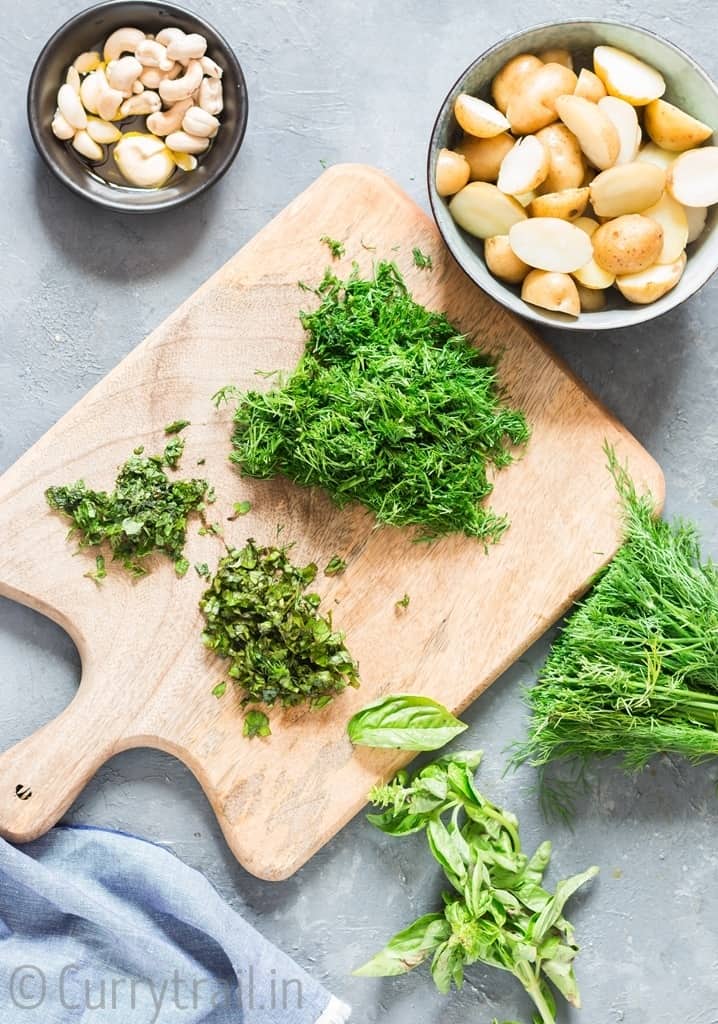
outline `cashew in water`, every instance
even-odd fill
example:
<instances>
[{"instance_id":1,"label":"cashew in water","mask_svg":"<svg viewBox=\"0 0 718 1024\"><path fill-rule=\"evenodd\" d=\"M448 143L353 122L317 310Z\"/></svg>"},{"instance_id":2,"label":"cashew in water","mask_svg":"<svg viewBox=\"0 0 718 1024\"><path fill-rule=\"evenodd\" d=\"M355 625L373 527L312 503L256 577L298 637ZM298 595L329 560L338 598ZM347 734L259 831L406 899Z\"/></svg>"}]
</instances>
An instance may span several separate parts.
<instances>
[{"instance_id":1,"label":"cashew in water","mask_svg":"<svg viewBox=\"0 0 718 1024\"><path fill-rule=\"evenodd\" d=\"M101 61L101 54L96 51L86 51L79 55L72 64L80 74L86 74L97 69Z\"/></svg>"},{"instance_id":2,"label":"cashew in water","mask_svg":"<svg viewBox=\"0 0 718 1024\"><path fill-rule=\"evenodd\" d=\"M221 79L204 78L200 84L198 101L198 105L208 113L214 116L218 116L223 111L223 89Z\"/></svg>"},{"instance_id":3,"label":"cashew in water","mask_svg":"<svg viewBox=\"0 0 718 1024\"><path fill-rule=\"evenodd\" d=\"M204 138L214 138L218 131L220 124L217 118L210 114L200 107L196 106L192 106L187 111L183 119L182 126L183 130L191 135L198 136ZM468 181L468 164L467 167L467 175L463 185Z\"/></svg>"},{"instance_id":4,"label":"cashew in water","mask_svg":"<svg viewBox=\"0 0 718 1024\"><path fill-rule=\"evenodd\" d=\"M201 57L200 62L204 74L212 78L221 79L223 74L223 69L213 60L205 54L205 55Z\"/></svg>"},{"instance_id":5,"label":"cashew in water","mask_svg":"<svg viewBox=\"0 0 718 1024\"><path fill-rule=\"evenodd\" d=\"M192 96L196 89L204 86L202 69L198 60L192 60L188 65L184 75L173 80L164 79L159 85L159 92L163 101L168 104L172 104L178 101ZM207 78L204 82L210 82L221 85L221 83ZM208 110L209 113L216 114L214 110ZM200 106L207 110L205 106L200 102Z\"/></svg>"},{"instance_id":6,"label":"cashew in water","mask_svg":"<svg viewBox=\"0 0 718 1024\"><path fill-rule=\"evenodd\" d=\"M190 33L181 38L172 39L167 45L167 55L170 59L179 61L184 64L188 63L192 59L199 59L203 57L206 51L207 45L207 41L202 35L195 33Z\"/></svg>"},{"instance_id":7,"label":"cashew in water","mask_svg":"<svg viewBox=\"0 0 718 1024\"><path fill-rule=\"evenodd\" d=\"M120 113L123 118L131 116L152 114L161 110L162 103L160 97L157 93L150 90L146 90L140 94L132 96L124 101L120 108Z\"/></svg>"},{"instance_id":8,"label":"cashew in water","mask_svg":"<svg viewBox=\"0 0 718 1024\"><path fill-rule=\"evenodd\" d=\"M121 131L112 123L93 117L88 117L87 132L91 139L100 144L110 144L118 141L121 137Z\"/></svg>"},{"instance_id":9,"label":"cashew in water","mask_svg":"<svg viewBox=\"0 0 718 1024\"><path fill-rule=\"evenodd\" d=\"M82 130L86 128L87 122L87 117L79 96L69 84L65 83L60 88L58 93L57 104L60 111L67 123L77 130Z\"/></svg>"},{"instance_id":10,"label":"cashew in water","mask_svg":"<svg viewBox=\"0 0 718 1024\"><path fill-rule=\"evenodd\" d=\"M103 57L106 63L117 59L124 53L135 53L136 49L146 38L145 33L136 28L130 27L122 27L111 34L105 42L103 50Z\"/></svg>"},{"instance_id":11,"label":"cashew in water","mask_svg":"<svg viewBox=\"0 0 718 1024\"><path fill-rule=\"evenodd\" d=\"M123 93L124 97L128 97L134 92L134 84L142 72L144 66L133 56L125 56L110 62L106 68L106 77L110 87Z\"/></svg>"},{"instance_id":12,"label":"cashew in water","mask_svg":"<svg viewBox=\"0 0 718 1024\"><path fill-rule=\"evenodd\" d=\"M179 153L199 154L204 152L209 147L209 139L191 135L184 131L175 131L167 136L165 140L166 144L169 149Z\"/></svg>"},{"instance_id":13,"label":"cashew in water","mask_svg":"<svg viewBox=\"0 0 718 1024\"><path fill-rule=\"evenodd\" d=\"M156 91L167 73L162 71L158 68L152 67L145 67L142 71L139 77L139 82L146 88Z\"/></svg>"},{"instance_id":14,"label":"cashew in water","mask_svg":"<svg viewBox=\"0 0 718 1024\"><path fill-rule=\"evenodd\" d=\"M133 84L133 88L132 90L133 94L138 94L144 91L145 87L143 83L139 79Z\"/></svg>"},{"instance_id":15,"label":"cashew in water","mask_svg":"<svg viewBox=\"0 0 718 1024\"><path fill-rule=\"evenodd\" d=\"M98 143L94 141L86 130L79 130L75 135L72 145L79 153L93 161L99 161L103 159L104 153L103 149Z\"/></svg>"},{"instance_id":16,"label":"cashew in water","mask_svg":"<svg viewBox=\"0 0 718 1024\"><path fill-rule=\"evenodd\" d=\"M99 115L103 120L111 121L115 118L124 97L121 92L110 87L103 69L99 68L90 74L82 82L80 95L84 106L90 113Z\"/></svg>"},{"instance_id":17,"label":"cashew in water","mask_svg":"<svg viewBox=\"0 0 718 1024\"><path fill-rule=\"evenodd\" d=\"M76 130L65 118L58 109L55 113L51 126L54 135L60 140L67 141L73 138Z\"/></svg>"},{"instance_id":18,"label":"cashew in water","mask_svg":"<svg viewBox=\"0 0 718 1024\"><path fill-rule=\"evenodd\" d=\"M190 96L188 98L177 102L167 110L153 113L148 117L146 123L148 130L157 136L165 136L173 132L180 130L185 113L194 104Z\"/></svg>"},{"instance_id":19,"label":"cashew in water","mask_svg":"<svg viewBox=\"0 0 718 1024\"><path fill-rule=\"evenodd\" d=\"M174 62L168 56L166 47L154 40L149 40L145 39L135 50L135 56L142 65L148 67L157 67L163 71L167 71L171 69Z\"/></svg>"},{"instance_id":20,"label":"cashew in water","mask_svg":"<svg viewBox=\"0 0 718 1024\"><path fill-rule=\"evenodd\" d=\"M155 37L156 41L167 47L171 41L185 37L184 31L177 27L168 27L161 30Z\"/></svg>"},{"instance_id":21,"label":"cashew in water","mask_svg":"<svg viewBox=\"0 0 718 1024\"><path fill-rule=\"evenodd\" d=\"M74 91L79 95L81 83L80 75L76 68L71 65L66 76L66 83L71 86Z\"/></svg>"},{"instance_id":22,"label":"cashew in water","mask_svg":"<svg viewBox=\"0 0 718 1024\"><path fill-rule=\"evenodd\" d=\"M121 138L114 150L114 158L122 175L130 184L145 188L158 188L165 184L175 169L175 161L163 141L150 134L128 133Z\"/></svg>"},{"instance_id":23,"label":"cashew in water","mask_svg":"<svg viewBox=\"0 0 718 1024\"><path fill-rule=\"evenodd\" d=\"M187 172L197 169L198 163L196 156L186 153L174 152L173 155L176 165L182 170Z\"/></svg>"}]
</instances>

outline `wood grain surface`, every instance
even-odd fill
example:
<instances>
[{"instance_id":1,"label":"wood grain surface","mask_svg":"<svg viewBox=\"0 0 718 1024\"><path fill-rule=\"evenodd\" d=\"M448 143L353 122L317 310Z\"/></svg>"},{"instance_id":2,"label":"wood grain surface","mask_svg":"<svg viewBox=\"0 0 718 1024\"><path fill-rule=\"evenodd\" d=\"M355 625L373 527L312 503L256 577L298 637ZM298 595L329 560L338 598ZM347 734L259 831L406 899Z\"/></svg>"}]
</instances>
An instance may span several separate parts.
<instances>
[{"instance_id":1,"label":"wood grain surface","mask_svg":"<svg viewBox=\"0 0 718 1024\"><path fill-rule=\"evenodd\" d=\"M663 476L656 463L527 328L480 292L453 263L430 220L386 176L366 166L342 165L328 170L205 284L83 399L0 479L0 593L47 614L69 632L81 653L83 672L78 694L59 717L0 756L0 834L22 843L52 827L103 761L125 748L149 745L170 752L187 764L203 786L234 854L249 871L265 879L283 879L295 871L359 810L371 785L407 761L405 754L351 748L344 730L349 715L382 693L408 691L431 695L458 711L470 703L567 608L616 549L620 534L619 509L602 450L604 438L614 444L637 481L663 500ZM508 533L488 554L473 540L456 535L428 546L413 543L409 531L382 528L360 507L337 510L322 492L301 489L284 480L244 481L228 462L231 409L214 410L209 397L223 384L268 388L256 370L292 369L304 346L297 311L312 299L297 289L297 280L318 281L329 261L322 234L344 240L348 256L334 268L347 271L353 257L368 271L374 258L395 257L418 300L449 315L501 358L501 374L512 401L525 409L534 433L524 458L498 475L491 505L512 519ZM94 556L65 541L67 522L46 508L44 488L82 478L92 487L111 488L118 467L139 443L150 453L163 449L165 424L177 418L191 419L180 476L205 475L219 493L213 516L223 523L227 544L274 541L279 524L283 539L296 542L295 557L324 564L337 552L349 562L343 576L318 577L318 588L359 662L362 684L320 711L273 712L270 739L243 739L241 708L233 692L218 701L210 691L223 676L223 664L202 646L198 601L205 584L193 571L178 581L170 561L156 558L150 576L134 582L116 565L100 587L82 575L94 566ZM223 550L220 538L198 535L197 525L190 527L187 556L214 567ZM416 244L434 257L433 273L413 268L410 251ZM233 502L251 500L251 514L229 523ZM412 603L399 613L394 604L406 591Z\"/></svg>"}]
</instances>

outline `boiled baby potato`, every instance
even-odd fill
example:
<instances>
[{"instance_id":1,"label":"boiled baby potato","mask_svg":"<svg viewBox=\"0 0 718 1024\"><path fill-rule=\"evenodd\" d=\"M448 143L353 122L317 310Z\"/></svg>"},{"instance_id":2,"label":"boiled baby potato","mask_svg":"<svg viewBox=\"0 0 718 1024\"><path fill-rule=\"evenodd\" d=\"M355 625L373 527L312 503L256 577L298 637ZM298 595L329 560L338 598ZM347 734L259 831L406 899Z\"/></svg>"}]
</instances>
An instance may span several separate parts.
<instances>
[{"instance_id":1,"label":"boiled baby potato","mask_svg":"<svg viewBox=\"0 0 718 1024\"><path fill-rule=\"evenodd\" d=\"M688 232L687 243L689 244L695 241L701 234L705 226L708 211L706 207L683 207L685 213L687 218L688 228Z\"/></svg>"},{"instance_id":2,"label":"boiled baby potato","mask_svg":"<svg viewBox=\"0 0 718 1024\"><path fill-rule=\"evenodd\" d=\"M574 95L563 95L556 98L555 105L559 118L576 137L581 149L590 162L601 170L613 167L620 152L620 140L615 127L606 114L595 104L582 97Z\"/></svg>"},{"instance_id":3,"label":"boiled baby potato","mask_svg":"<svg viewBox=\"0 0 718 1024\"><path fill-rule=\"evenodd\" d=\"M594 211L598 217L614 218L626 214L639 213L658 202L663 192L666 182L666 172L653 164L635 161L628 164L613 167L599 174L592 182L590 188L590 198Z\"/></svg>"},{"instance_id":4,"label":"boiled baby potato","mask_svg":"<svg viewBox=\"0 0 718 1024\"><path fill-rule=\"evenodd\" d=\"M615 47L602 45L595 48L593 56L594 70L605 86L609 94L625 100L634 106L644 106L663 95L666 85L662 75L655 69L631 54Z\"/></svg>"},{"instance_id":5,"label":"boiled baby potato","mask_svg":"<svg viewBox=\"0 0 718 1024\"><path fill-rule=\"evenodd\" d=\"M569 274L583 266L590 260L593 254L592 242L588 235L565 220L546 217L538 217L517 222L509 229L509 239L512 250L523 262L536 269Z\"/></svg>"},{"instance_id":6,"label":"boiled baby potato","mask_svg":"<svg viewBox=\"0 0 718 1024\"><path fill-rule=\"evenodd\" d=\"M550 48L539 53L538 56L543 63L556 63L564 66L573 71L574 67L572 54L567 49L559 48Z\"/></svg>"},{"instance_id":7,"label":"boiled baby potato","mask_svg":"<svg viewBox=\"0 0 718 1024\"><path fill-rule=\"evenodd\" d=\"M666 264L673 263L680 255L688 243L689 231L686 209L679 203L666 191L662 196L658 203L644 211L643 216L653 219L661 226L663 233L663 245L660 253L656 260L657 263Z\"/></svg>"},{"instance_id":8,"label":"boiled baby potato","mask_svg":"<svg viewBox=\"0 0 718 1024\"><path fill-rule=\"evenodd\" d=\"M579 228L588 234L591 238L595 232L600 226L598 222L590 217L582 216L573 221L574 226Z\"/></svg>"},{"instance_id":9,"label":"boiled baby potato","mask_svg":"<svg viewBox=\"0 0 718 1024\"><path fill-rule=\"evenodd\" d=\"M484 249L485 260L489 269L497 278L512 284L519 284L524 280L530 269L512 250L509 241L508 235L498 235L486 239Z\"/></svg>"},{"instance_id":10,"label":"boiled baby potato","mask_svg":"<svg viewBox=\"0 0 718 1024\"><path fill-rule=\"evenodd\" d=\"M542 188L548 192L559 192L569 188L576 188L582 185L586 167L582 152L575 136L563 123L557 122L541 129L535 136L546 149L549 156L549 171Z\"/></svg>"},{"instance_id":11,"label":"boiled baby potato","mask_svg":"<svg viewBox=\"0 0 718 1024\"><path fill-rule=\"evenodd\" d=\"M605 291L597 289L589 289L578 283L576 284L580 302L581 312L598 312L605 308L606 304L606 295Z\"/></svg>"},{"instance_id":12,"label":"boiled baby potato","mask_svg":"<svg viewBox=\"0 0 718 1024\"><path fill-rule=\"evenodd\" d=\"M470 234L484 239L497 235L506 235L514 224L527 218L522 206L513 198L504 194L495 185L484 182L472 182L467 185L450 200L449 209L456 223Z\"/></svg>"},{"instance_id":13,"label":"boiled baby potato","mask_svg":"<svg viewBox=\"0 0 718 1024\"><path fill-rule=\"evenodd\" d=\"M697 146L712 136L712 128L672 104L660 99L656 99L647 105L645 111L645 128L652 141L659 147L672 152L682 152Z\"/></svg>"},{"instance_id":14,"label":"boiled baby potato","mask_svg":"<svg viewBox=\"0 0 718 1024\"><path fill-rule=\"evenodd\" d=\"M533 54L523 53L511 59L494 77L491 88L491 94L496 106L502 113L506 114L511 97L520 91L522 84L529 74L540 68L543 62Z\"/></svg>"},{"instance_id":15,"label":"boiled baby potato","mask_svg":"<svg viewBox=\"0 0 718 1024\"><path fill-rule=\"evenodd\" d=\"M441 148L438 155L436 170L436 188L439 195L444 196L453 195L468 183L470 175L470 165L464 156L446 148Z\"/></svg>"},{"instance_id":16,"label":"boiled baby potato","mask_svg":"<svg viewBox=\"0 0 718 1024\"><path fill-rule=\"evenodd\" d=\"M468 161L470 169L470 179L491 182L496 182L503 159L512 148L515 141L509 133L502 133L491 138L481 139L467 134L456 147L456 151Z\"/></svg>"},{"instance_id":17,"label":"boiled baby potato","mask_svg":"<svg viewBox=\"0 0 718 1024\"><path fill-rule=\"evenodd\" d=\"M670 166L677 157L677 153L668 151L658 146L654 142L650 142L641 147L636 158L640 162L647 162L666 169Z\"/></svg>"},{"instance_id":18,"label":"boiled baby potato","mask_svg":"<svg viewBox=\"0 0 718 1024\"><path fill-rule=\"evenodd\" d=\"M682 253L680 257L672 264L658 264L638 273L616 278L616 285L621 293L628 301L638 304L646 304L656 301L677 285L683 273L686 263L686 254Z\"/></svg>"},{"instance_id":19,"label":"boiled baby potato","mask_svg":"<svg viewBox=\"0 0 718 1024\"><path fill-rule=\"evenodd\" d=\"M576 284L568 274L535 269L528 274L523 283L521 294L521 298L526 302L548 310L567 314L575 317L579 315L581 309L579 296Z\"/></svg>"},{"instance_id":20,"label":"boiled baby potato","mask_svg":"<svg viewBox=\"0 0 718 1024\"><path fill-rule=\"evenodd\" d=\"M685 206L692 207L710 206L718 202L718 146L697 148L683 153L672 163L668 171L668 189L675 199Z\"/></svg>"},{"instance_id":21,"label":"boiled baby potato","mask_svg":"<svg viewBox=\"0 0 718 1024\"><path fill-rule=\"evenodd\" d=\"M574 90L574 94L587 100L596 103L607 95L605 87L597 75L588 69L582 69L579 74L576 86Z\"/></svg>"},{"instance_id":22,"label":"boiled baby potato","mask_svg":"<svg viewBox=\"0 0 718 1024\"><path fill-rule=\"evenodd\" d=\"M642 140L642 134L635 108L624 100L611 96L599 100L598 106L611 120L619 136L620 147L616 165L632 162L636 159Z\"/></svg>"},{"instance_id":23,"label":"boiled baby potato","mask_svg":"<svg viewBox=\"0 0 718 1024\"><path fill-rule=\"evenodd\" d=\"M542 194L533 199L529 207L530 214L534 217L549 217L567 220L573 220L583 214L589 199L590 191L588 187L566 189L559 192Z\"/></svg>"},{"instance_id":24,"label":"boiled baby potato","mask_svg":"<svg viewBox=\"0 0 718 1024\"><path fill-rule=\"evenodd\" d=\"M481 138L490 138L498 135L507 130L511 127L505 116L498 110L490 104L478 98L462 92L457 98L454 107L454 112L456 119L463 130L471 135Z\"/></svg>"},{"instance_id":25,"label":"boiled baby potato","mask_svg":"<svg viewBox=\"0 0 718 1024\"><path fill-rule=\"evenodd\" d=\"M497 183L500 190L511 195L518 196L533 191L547 178L550 163L548 150L535 136L529 135L518 140L505 157L501 165Z\"/></svg>"},{"instance_id":26,"label":"boiled baby potato","mask_svg":"<svg viewBox=\"0 0 718 1024\"><path fill-rule=\"evenodd\" d=\"M592 236L594 258L598 265L615 276L636 274L654 265L661 253L663 242L663 230L659 224L650 218L636 214L621 216L602 225Z\"/></svg>"},{"instance_id":27,"label":"boiled baby potato","mask_svg":"<svg viewBox=\"0 0 718 1024\"><path fill-rule=\"evenodd\" d=\"M543 65L524 79L519 89L511 94L506 115L515 134L532 134L549 124L557 120L557 99L567 93L572 93L577 81L575 73L561 64L552 63Z\"/></svg>"},{"instance_id":28,"label":"boiled baby potato","mask_svg":"<svg viewBox=\"0 0 718 1024\"><path fill-rule=\"evenodd\" d=\"M575 271L573 275L576 281L586 288L593 290L600 290L608 288L614 283L615 275L602 267L597 263L593 255L590 260L582 267ZM581 217L572 223L586 234L592 239L600 226L598 222L588 217Z\"/></svg>"}]
</instances>

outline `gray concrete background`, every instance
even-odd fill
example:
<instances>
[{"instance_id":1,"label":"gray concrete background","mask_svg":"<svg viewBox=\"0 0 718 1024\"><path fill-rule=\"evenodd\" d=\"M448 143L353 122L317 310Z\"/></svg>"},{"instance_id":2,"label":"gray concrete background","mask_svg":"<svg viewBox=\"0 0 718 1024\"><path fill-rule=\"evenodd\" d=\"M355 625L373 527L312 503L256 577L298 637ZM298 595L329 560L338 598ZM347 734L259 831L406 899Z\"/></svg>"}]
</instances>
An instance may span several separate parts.
<instances>
[{"instance_id":1,"label":"gray concrete background","mask_svg":"<svg viewBox=\"0 0 718 1024\"><path fill-rule=\"evenodd\" d=\"M49 33L84 4L67 0L0 1L0 19L5 88L0 113L0 268L0 469L5 469L153 327L321 171L320 162L365 161L385 169L424 207L424 153L437 105L460 70L483 49L511 30L562 17L615 17L666 34L716 75L716 7L712 0L655 0L651 3L470 0L396 2L335 0L195 0L195 6L230 39L246 69L251 101L249 132L237 163L217 189L178 213L129 220L99 212L63 189L38 163L24 122L24 93L31 64ZM584 1013L560 1009L559 1020L592 1024L715 1024L718 1020L717 763L694 768L674 758L662 758L640 776L627 779L612 763L591 769L589 795L581 799L573 830L541 819L530 769L503 779L504 749L524 728L521 687L531 683L547 649L548 637L528 652L470 711L466 743L487 751L479 785L519 814L527 847L550 835L555 841L554 879L597 862L604 870L591 892L574 900L572 912L583 948L578 967L584 998ZM291 880L275 885L250 878L231 857L199 787L179 762L157 753L136 750L117 757L101 770L69 814L69 820L119 828L160 841L207 875L235 907L337 994L353 1003L359 1024L456 1024L531 1017L518 983L494 970L473 968L462 993L443 999L423 971L398 980L368 981L348 976L396 930L434 907L441 879L420 838L387 840L359 817ZM718 557L718 425L716 421L718 281L717 277L696 297L658 322L610 336L549 333L548 339L659 460L668 478L667 512L694 518L703 530L706 552ZM58 628L27 610L4 601L0 605L0 747L7 747L55 715L70 700L80 675L74 646Z\"/></svg>"}]
</instances>

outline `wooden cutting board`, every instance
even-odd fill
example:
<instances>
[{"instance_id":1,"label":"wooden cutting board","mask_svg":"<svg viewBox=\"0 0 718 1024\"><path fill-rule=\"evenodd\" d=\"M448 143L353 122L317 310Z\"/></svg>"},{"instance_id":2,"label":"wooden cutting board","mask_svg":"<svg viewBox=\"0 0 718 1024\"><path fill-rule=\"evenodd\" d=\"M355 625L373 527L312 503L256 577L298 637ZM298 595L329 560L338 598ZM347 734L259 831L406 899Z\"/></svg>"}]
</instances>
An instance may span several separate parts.
<instances>
[{"instance_id":1,"label":"wooden cutting board","mask_svg":"<svg viewBox=\"0 0 718 1024\"><path fill-rule=\"evenodd\" d=\"M657 464L530 331L476 288L453 263L428 217L384 175L366 166L344 165L329 169L191 297L82 400L0 479L0 593L42 611L68 631L80 650L83 669L78 693L64 713L0 757L0 834L24 842L44 833L57 821L100 765L119 750L153 746L177 755L199 779L235 855L250 872L270 880L290 876L361 808L370 785L407 761L405 754L351 748L344 731L349 715L384 692L428 693L458 711L470 703L565 611L616 549L620 531L617 500L601 447L608 438L638 481L663 501L663 477ZM323 493L301 489L285 481L243 481L227 461L232 410L215 411L209 397L228 381L253 388L270 386L257 370L291 369L304 347L297 311L312 299L297 289L298 279L317 283L329 261L324 234L345 241L348 256L334 268L346 272L353 257L368 271L374 258L395 258L420 302L444 311L493 351L504 350L500 372L513 402L525 409L534 434L524 459L498 474L492 506L510 516L511 530L487 555L477 542L456 535L429 546L413 543L409 532L376 528L371 516L358 507L337 511ZM193 571L178 581L168 560L157 559L150 576L134 582L116 565L100 587L82 575L94 567L94 553L76 554L64 519L46 509L44 488L82 478L91 486L111 489L118 467L139 443L150 453L163 449L165 424L177 418L191 419L181 476L205 475L220 496L212 515L223 523L228 544L274 541L280 524L283 539L296 541L296 560L315 560L321 568L337 552L349 562L343 576L318 578L318 587L360 664L362 683L321 711L273 712L271 738L245 740L239 703L231 691L218 701L210 691L223 676L223 664L203 648L198 600L205 584ZM214 565L223 552L220 539L198 535L197 524L190 528L187 557ZM414 269L410 253L415 244L433 256L434 272ZM250 499L252 513L229 523L233 502ZM405 611L394 607L406 591L412 601Z\"/></svg>"}]
</instances>

